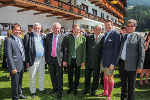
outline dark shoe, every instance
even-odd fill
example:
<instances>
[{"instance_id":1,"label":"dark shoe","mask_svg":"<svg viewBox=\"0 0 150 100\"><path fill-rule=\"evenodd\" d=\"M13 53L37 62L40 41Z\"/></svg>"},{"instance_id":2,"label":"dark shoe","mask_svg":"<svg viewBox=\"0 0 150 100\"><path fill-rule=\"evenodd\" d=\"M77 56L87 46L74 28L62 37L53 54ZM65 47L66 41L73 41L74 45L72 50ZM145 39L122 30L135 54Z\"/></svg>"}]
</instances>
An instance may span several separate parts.
<instances>
[{"instance_id":1,"label":"dark shoe","mask_svg":"<svg viewBox=\"0 0 150 100\"><path fill-rule=\"evenodd\" d=\"M35 93L31 93L31 97L34 98L35 97Z\"/></svg>"},{"instance_id":2,"label":"dark shoe","mask_svg":"<svg viewBox=\"0 0 150 100\"><path fill-rule=\"evenodd\" d=\"M56 92L58 91L56 90L53 89L53 90L48 93L52 94Z\"/></svg>"},{"instance_id":3,"label":"dark shoe","mask_svg":"<svg viewBox=\"0 0 150 100\"><path fill-rule=\"evenodd\" d=\"M48 93L44 90L39 92L41 92L41 93L45 94Z\"/></svg>"},{"instance_id":4,"label":"dark shoe","mask_svg":"<svg viewBox=\"0 0 150 100\"><path fill-rule=\"evenodd\" d=\"M67 92L67 94L70 94L73 90L74 89L69 89Z\"/></svg>"},{"instance_id":5,"label":"dark shoe","mask_svg":"<svg viewBox=\"0 0 150 100\"><path fill-rule=\"evenodd\" d=\"M27 97L23 95L21 95L20 94L19 99L27 99Z\"/></svg>"},{"instance_id":6,"label":"dark shoe","mask_svg":"<svg viewBox=\"0 0 150 100\"><path fill-rule=\"evenodd\" d=\"M62 95L62 92L58 92L57 99L61 99Z\"/></svg>"},{"instance_id":7,"label":"dark shoe","mask_svg":"<svg viewBox=\"0 0 150 100\"><path fill-rule=\"evenodd\" d=\"M74 90L74 95L77 95L78 94L77 90Z\"/></svg>"},{"instance_id":8,"label":"dark shoe","mask_svg":"<svg viewBox=\"0 0 150 100\"><path fill-rule=\"evenodd\" d=\"M89 91L84 90L83 95L86 95L88 92Z\"/></svg>"},{"instance_id":9,"label":"dark shoe","mask_svg":"<svg viewBox=\"0 0 150 100\"><path fill-rule=\"evenodd\" d=\"M91 94L91 96L95 96L96 91L92 91Z\"/></svg>"}]
</instances>

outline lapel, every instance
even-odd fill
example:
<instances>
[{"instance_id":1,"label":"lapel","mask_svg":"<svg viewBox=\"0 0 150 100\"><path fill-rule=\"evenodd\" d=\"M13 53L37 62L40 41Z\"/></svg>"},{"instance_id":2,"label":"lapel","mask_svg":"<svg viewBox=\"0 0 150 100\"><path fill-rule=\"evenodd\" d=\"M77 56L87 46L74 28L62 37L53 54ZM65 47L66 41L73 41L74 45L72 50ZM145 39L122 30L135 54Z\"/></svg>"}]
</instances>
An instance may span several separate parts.
<instances>
[{"instance_id":1,"label":"lapel","mask_svg":"<svg viewBox=\"0 0 150 100\"><path fill-rule=\"evenodd\" d=\"M12 35L9 36L12 38L14 46L15 45L17 45L16 48L17 46L20 51L17 41L14 39L16 38Z\"/></svg>"},{"instance_id":2,"label":"lapel","mask_svg":"<svg viewBox=\"0 0 150 100\"><path fill-rule=\"evenodd\" d=\"M134 39L136 35L135 33L132 33L128 39L129 42L133 40L134 40Z\"/></svg>"}]
</instances>

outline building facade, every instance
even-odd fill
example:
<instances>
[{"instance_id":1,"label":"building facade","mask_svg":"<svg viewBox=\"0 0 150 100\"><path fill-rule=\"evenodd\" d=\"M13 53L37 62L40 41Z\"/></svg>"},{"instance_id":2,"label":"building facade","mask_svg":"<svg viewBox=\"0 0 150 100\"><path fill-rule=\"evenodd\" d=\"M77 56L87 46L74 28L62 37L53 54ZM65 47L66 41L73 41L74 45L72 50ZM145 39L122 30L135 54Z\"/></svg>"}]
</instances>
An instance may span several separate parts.
<instances>
[{"instance_id":1,"label":"building facade","mask_svg":"<svg viewBox=\"0 0 150 100\"><path fill-rule=\"evenodd\" d=\"M83 28L86 30L91 30L93 29L95 25L100 24L104 27L104 22L108 19L112 19L114 23L115 27L113 28L117 28L124 23L123 18L125 16L126 16L125 10L126 4L126 0L114 0L117 1L117 4L113 4L108 0L0 0L0 32L4 27L6 30L10 28L11 24L16 23L18 23L23 27L21 28L27 32L28 28L32 27L33 23L34 23L38 22L42 24L43 29L48 29L46 28L52 29L52 23L54 22L58 22L62 24L62 26L65 30L72 29L72 25L74 24L78 24Z\"/></svg>"}]
</instances>

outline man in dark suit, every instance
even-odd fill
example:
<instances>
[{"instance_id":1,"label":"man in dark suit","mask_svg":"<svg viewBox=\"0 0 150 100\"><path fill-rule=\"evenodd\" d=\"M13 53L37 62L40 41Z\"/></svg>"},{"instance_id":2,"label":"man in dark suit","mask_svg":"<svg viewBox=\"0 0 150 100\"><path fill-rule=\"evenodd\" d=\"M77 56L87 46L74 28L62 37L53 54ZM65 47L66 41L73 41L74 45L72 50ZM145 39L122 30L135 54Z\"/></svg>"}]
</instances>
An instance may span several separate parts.
<instances>
[{"instance_id":1,"label":"man in dark suit","mask_svg":"<svg viewBox=\"0 0 150 100\"><path fill-rule=\"evenodd\" d=\"M8 68L10 72L11 80L12 98L12 100L18 100L19 98L22 99L27 99L27 97L23 96L22 93L22 81L24 69L23 65L23 61L25 61L25 59L24 48L23 43L21 38L19 38L19 35L21 31L21 28L19 24L14 24L12 27L12 35L10 35L10 36L6 41L6 54L7 58Z\"/></svg>"},{"instance_id":2,"label":"man in dark suit","mask_svg":"<svg viewBox=\"0 0 150 100\"><path fill-rule=\"evenodd\" d=\"M38 83L39 89L41 93L46 94L46 90L45 92L44 87L45 69L45 37L44 35L40 33L41 29L41 27L40 23L35 23L33 26L32 32L30 34L26 34L25 38L24 39L24 43L26 54L26 59L27 67L29 67L30 84L30 90L32 99L33 98L35 97L36 89L35 85L36 79L36 75L38 72Z\"/></svg>"},{"instance_id":3,"label":"man in dark suit","mask_svg":"<svg viewBox=\"0 0 150 100\"><path fill-rule=\"evenodd\" d=\"M94 96L98 87L99 82L100 70L101 52L102 54L101 50L102 52L102 43L103 39L102 41L103 36L101 32L102 30L102 26L100 25L96 25L94 29L94 34L92 34L88 36L87 35L86 42L86 61L85 76L85 89L83 93L84 95L87 94L90 89L90 87L91 85L91 96ZM93 71L93 80L92 87L91 84L91 74Z\"/></svg>"},{"instance_id":4,"label":"man in dark suit","mask_svg":"<svg viewBox=\"0 0 150 100\"><path fill-rule=\"evenodd\" d=\"M127 34L125 34L121 42L121 46L120 51L117 62L120 61L119 64L120 64L119 67L121 82L122 89L121 92L121 100L134 100L135 90L136 76L136 72L139 73L142 71L144 61L145 53L144 38L140 35L134 32L136 28L137 24L136 20L132 19L131 19L127 21ZM127 97L127 93L128 91L128 95Z\"/></svg>"},{"instance_id":5,"label":"man in dark suit","mask_svg":"<svg viewBox=\"0 0 150 100\"><path fill-rule=\"evenodd\" d=\"M62 97L63 85L63 66L66 66L67 64L67 42L65 38L65 35L64 35L60 33L61 25L62 24L55 22L57 23L53 23L53 33L47 35L46 38L46 63L48 64L50 73L51 80L53 88L53 90L49 93L51 94L55 92L58 92L57 98L60 99Z\"/></svg>"},{"instance_id":6,"label":"man in dark suit","mask_svg":"<svg viewBox=\"0 0 150 100\"><path fill-rule=\"evenodd\" d=\"M99 94L100 98L102 96L107 96L107 100L111 100L111 96L113 89L114 85L114 81L113 77L114 73L114 68L116 65L116 60L119 53L120 43L120 33L114 30L113 29L113 24L112 20L107 20L105 23L106 34L105 35L103 43L102 58L102 62L101 71L104 71L104 91L100 96Z\"/></svg>"}]
</instances>

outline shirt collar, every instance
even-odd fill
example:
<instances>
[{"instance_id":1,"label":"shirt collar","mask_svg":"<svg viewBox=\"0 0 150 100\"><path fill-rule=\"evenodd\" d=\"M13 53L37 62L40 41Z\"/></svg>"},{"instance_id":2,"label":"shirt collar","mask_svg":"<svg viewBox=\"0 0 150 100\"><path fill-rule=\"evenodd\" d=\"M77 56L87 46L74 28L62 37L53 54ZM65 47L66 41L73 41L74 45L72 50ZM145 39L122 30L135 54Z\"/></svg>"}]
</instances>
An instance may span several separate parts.
<instances>
[{"instance_id":1,"label":"shirt collar","mask_svg":"<svg viewBox=\"0 0 150 100\"><path fill-rule=\"evenodd\" d=\"M20 38L12 34L15 39L16 40Z\"/></svg>"},{"instance_id":2,"label":"shirt collar","mask_svg":"<svg viewBox=\"0 0 150 100\"><path fill-rule=\"evenodd\" d=\"M76 36L72 33L75 39L79 37L79 34Z\"/></svg>"}]
</instances>

